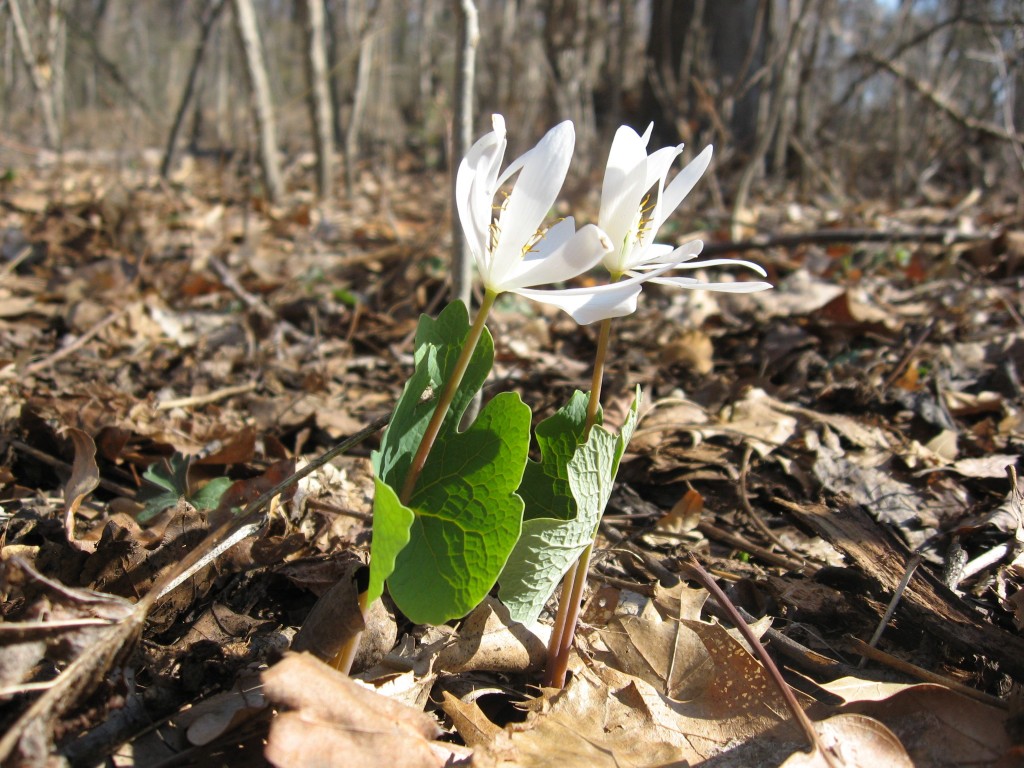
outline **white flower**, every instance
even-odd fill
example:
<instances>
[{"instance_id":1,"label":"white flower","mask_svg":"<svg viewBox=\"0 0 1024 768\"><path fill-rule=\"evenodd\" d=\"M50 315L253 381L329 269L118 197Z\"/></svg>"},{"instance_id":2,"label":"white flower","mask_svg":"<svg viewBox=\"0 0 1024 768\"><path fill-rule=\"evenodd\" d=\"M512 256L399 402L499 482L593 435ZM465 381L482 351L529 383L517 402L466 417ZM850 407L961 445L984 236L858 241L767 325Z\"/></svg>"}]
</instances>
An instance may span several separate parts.
<instances>
[{"instance_id":1,"label":"white flower","mask_svg":"<svg viewBox=\"0 0 1024 768\"><path fill-rule=\"evenodd\" d=\"M477 141L460 164L456 181L456 201L460 219L486 290L494 295L511 292L564 309L582 324L633 312L643 278L591 288L561 289L539 289L535 286L569 280L593 268L613 247L608 237L598 226L588 225L577 231L571 217L559 221L545 231L542 225L563 184L573 152L575 138L572 123L567 121L554 127L531 149L499 173L507 144L504 120L500 114L492 116L493 130ZM495 195L515 174L519 174L511 191L496 207Z\"/></svg>"},{"instance_id":2,"label":"white flower","mask_svg":"<svg viewBox=\"0 0 1024 768\"><path fill-rule=\"evenodd\" d=\"M628 126L620 127L614 137L607 164L603 183L599 225L615 244L601 261L614 278L625 275L645 278L651 282L686 288L733 292L753 292L773 287L768 283L759 281L706 282L693 278L660 275L670 269L696 269L724 265L744 266L766 277L764 270L754 262L728 259L693 261L701 252L704 243L696 239L678 247L654 243L658 230L696 184L710 163L713 147L708 146L666 185L668 173L684 146L662 148L648 155L647 148L654 124L641 136Z\"/></svg>"}]
</instances>

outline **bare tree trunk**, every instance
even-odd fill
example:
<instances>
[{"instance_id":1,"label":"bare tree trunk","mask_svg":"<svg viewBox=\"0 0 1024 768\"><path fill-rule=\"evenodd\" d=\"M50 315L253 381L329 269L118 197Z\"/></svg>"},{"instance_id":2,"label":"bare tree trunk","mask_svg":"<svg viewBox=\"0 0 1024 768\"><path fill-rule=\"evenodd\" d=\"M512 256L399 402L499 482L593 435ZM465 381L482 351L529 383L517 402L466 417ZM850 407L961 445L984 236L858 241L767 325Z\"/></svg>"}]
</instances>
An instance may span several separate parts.
<instances>
[{"instance_id":1,"label":"bare tree trunk","mask_svg":"<svg viewBox=\"0 0 1024 768\"><path fill-rule=\"evenodd\" d=\"M213 51L216 64L216 78L214 84L214 103L216 143L219 149L223 149L231 145L231 140L235 133L234 104L230 82L232 80L230 46L224 43L224 38L230 33L220 33L215 30L214 35Z\"/></svg>"},{"instance_id":2,"label":"bare tree trunk","mask_svg":"<svg viewBox=\"0 0 1024 768\"><path fill-rule=\"evenodd\" d=\"M733 226L733 239L742 239L742 227L747 218L745 210L753 180L764 168L764 164L773 139L780 127L786 106L792 97L799 63L798 54L801 39L808 19L811 0L805 0L802 6L792 8L789 22L784 54L782 58L781 69L772 99L772 106L767 125L758 136L756 145L739 182L734 203Z\"/></svg>"},{"instance_id":3,"label":"bare tree trunk","mask_svg":"<svg viewBox=\"0 0 1024 768\"><path fill-rule=\"evenodd\" d=\"M20 53L38 102L44 126L48 146L57 151L61 149L62 138L53 96L53 62L48 62L43 58L38 58L33 49L29 34L20 5L20 0L8 0L8 7Z\"/></svg>"},{"instance_id":4,"label":"bare tree trunk","mask_svg":"<svg viewBox=\"0 0 1024 768\"><path fill-rule=\"evenodd\" d=\"M272 202L280 201L283 190L271 93L252 0L232 0L238 37L245 56L247 77L250 85L253 111L259 136L260 163L268 199Z\"/></svg>"},{"instance_id":5,"label":"bare tree trunk","mask_svg":"<svg viewBox=\"0 0 1024 768\"><path fill-rule=\"evenodd\" d=\"M6 24L4 28L4 44L2 67L3 65L3 100L6 105L13 104L16 80L14 70L15 61L13 52L16 44L13 35L13 24ZM11 108L2 111L2 125L5 131L10 131L10 122Z\"/></svg>"},{"instance_id":6,"label":"bare tree trunk","mask_svg":"<svg viewBox=\"0 0 1024 768\"><path fill-rule=\"evenodd\" d=\"M174 158L174 154L184 117L193 98L200 68L210 38L210 34L214 25L225 5L225 0L209 0L200 23L200 36L195 49L191 66L188 73L185 87L169 134L164 156L160 168L160 174L162 178L167 178Z\"/></svg>"},{"instance_id":7,"label":"bare tree trunk","mask_svg":"<svg viewBox=\"0 0 1024 768\"><path fill-rule=\"evenodd\" d=\"M421 23L421 35L417 42L417 51L416 55L419 74L417 89L417 108L416 112L419 118L429 123L429 117L433 111L432 107L436 98L434 83L437 72L435 67L432 46L437 37L437 18L441 9L435 6L434 0L421 0L420 5Z\"/></svg>"},{"instance_id":8,"label":"bare tree trunk","mask_svg":"<svg viewBox=\"0 0 1024 768\"><path fill-rule=\"evenodd\" d=\"M46 45L47 60L50 66L50 89L55 121L58 127L64 125L65 77L65 64L67 48L67 41L65 15L61 8L61 0L50 0L48 11Z\"/></svg>"},{"instance_id":9,"label":"bare tree trunk","mask_svg":"<svg viewBox=\"0 0 1024 768\"><path fill-rule=\"evenodd\" d=\"M313 131L317 158L317 177L318 189L321 200L328 200L333 193L334 152L333 121L329 88L324 22L325 18L324 0L304 0L307 81L309 86L308 104Z\"/></svg>"},{"instance_id":10,"label":"bare tree trunk","mask_svg":"<svg viewBox=\"0 0 1024 768\"><path fill-rule=\"evenodd\" d=\"M353 198L355 186L355 166L358 153L359 137L365 111L372 63L375 35L372 31L364 34L361 40L355 89L350 119L345 135L345 153L346 191L349 198Z\"/></svg>"},{"instance_id":11,"label":"bare tree trunk","mask_svg":"<svg viewBox=\"0 0 1024 768\"><path fill-rule=\"evenodd\" d=\"M617 23L612 25L614 40L614 54L615 66L611 73L609 104L602 133L603 144L609 144L614 133L622 122L623 112L623 95L625 87L625 78L629 60L632 53L629 49L633 28L634 5L626 0L621 0L618 4L618 16Z\"/></svg>"},{"instance_id":12,"label":"bare tree trunk","mask_svg":"<svg viewBox=\"0 0 1024 768\"><path fill-rule=\"evenodd\" d=\"M371 82L371 78L377 45L377 38L380 33L380 23L386 23L390 10L390 1L380 0L375 8L366 15L359 34L359 53L353 101L348 126L345 132L345 154L346 192L349 198L353 197L355 185L355 169L359 151L359 141L366 113Z\"/></svg>"},{"instance_id":13,"label":"bare tree trunk","mask_svg":"<svg viewBox=\"0 0 1024 768\"><path fill-rule=\"evenodd\" d=\"M476 52L479 39L479 22L477 9L473 0L454 0L457 22L456 95L451 158L453 195L458 164L470 146L473 124L473 100ZM452 300L461 300L469 308L471 297L472 275L472 263L467 253L466 242L457 213L453 206L452 215Z\"/></svg>"}]
</instances>

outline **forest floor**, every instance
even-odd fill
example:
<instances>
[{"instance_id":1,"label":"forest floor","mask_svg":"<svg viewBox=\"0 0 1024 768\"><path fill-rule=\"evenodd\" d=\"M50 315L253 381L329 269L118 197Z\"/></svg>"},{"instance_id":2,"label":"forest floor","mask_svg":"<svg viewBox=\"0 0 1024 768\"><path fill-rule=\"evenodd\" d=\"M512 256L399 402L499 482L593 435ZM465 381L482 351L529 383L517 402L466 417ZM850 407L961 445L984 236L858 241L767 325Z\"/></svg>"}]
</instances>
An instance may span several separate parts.
<instances>
[{"instance_id":1,"label":"forest floor","mask_svg":"<svg viewBox=\"0 0 1024 768\"><path fill-rule=\"evenodd\" d=\"M536 637L504 628L493 603L450 627L415 627L400 617L382 622L360 676L402 706L397 713L320 662L287 651L320 597L367 559L373 486L368 457L376 434L287 490L265 524L164 595L161 579L241 507L332 446L389 414L411 369L413 336L419 313L437 314L445 300L449 234L448 183L413 169L361 177L355 198L326 216L299 192L279 208L262 204L230 170L200 163L169 184L148 170L69 163L60 168L11 170L0 183L0 560L0 762L47 766L58 753L76 764L153 765L442 765L453 758L477 765L817 765L777 689L686 565L691 552L741 609L843 765L1019 765L1024 758L1024 490L1014 483L1024 449L1024 223L1012 206L977 194L899 210L878 202L839 210L781 201L752 208L760 234L805 236L804 242L734 254L764 264L776 289L748 296L646 289L636 313L615 323L605 403L608 422L620 424L637 384L643 389L642 415L602 526L570 682L564 691L541 690ZM484 393L514 388L542 419L588 385L596 333L561 314L513 300L501 302L491 325L497 344L495 371ZM724 242L724 219L706 215L697 232L662 230L662 237ZM850 228L893 235L890 242L831 237ZM895 594L894 613L869 647Z\"/></svg>"}]
</instances>

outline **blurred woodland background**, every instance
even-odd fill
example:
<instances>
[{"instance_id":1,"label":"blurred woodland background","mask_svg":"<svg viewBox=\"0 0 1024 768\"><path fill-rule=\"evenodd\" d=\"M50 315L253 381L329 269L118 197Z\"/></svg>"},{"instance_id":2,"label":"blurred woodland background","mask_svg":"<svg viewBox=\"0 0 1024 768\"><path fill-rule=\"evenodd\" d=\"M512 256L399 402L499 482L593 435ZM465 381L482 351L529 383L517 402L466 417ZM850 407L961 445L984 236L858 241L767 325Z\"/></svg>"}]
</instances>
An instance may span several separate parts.
<instances>
[{"instance_id":1,"label":"blurred woodland background","mask_svg":"<svg viewBox=\"0 0 1024 768\"><path fill-rule=\"evenodd\" d=\"M839 204L865 197L928 201L951 191L996 190L1019 194L1024 165L1024 5L1014 0L728 0L554 0L478 1L469 28L477 32L474 137L487 128L491 111L505 114L516 152L561 118L573 118L579 134L574 172L602 167L610 136L619 124L656 125L653 143L716 144L716 174L736 174L718 195L745 199L752 188L778 191L784 184L801 199L823 193ZM354 169L362 163L387 168L410 157L425 169L448 169L459 57L469 4L454 0L191 0L185 2L84 0L4 0L2 7L0 163L22 162L41 150L106 152L114 162L135 163L143 150L159 150L165 176L185 154L261 162L264 190L272 200L289 184L310 183L288 174L289 165L319 149L321 192L332 196L336 157L351 194Z\"/></svg>"},{"instance_id":2,"label":"blurred woodland background","mask_svg":"<svg viewBox=\"0 0 1024 768\"><path fill-rule=\"evenodd\" d=\"M1024 681L1024 429L1024 2L1004 0L0 0L0 627L0 763L33 766L109 764L120 766L357 764L387 768L426 740L400 746L366 706L340 706L352 723L301 702L330 676L280 673L284 694L258 676L304 633L338 638L359 609L332 596L366 560L375 488L367 441L303 479L268 510L254 500L306 462L384 424L410 371L419 318L470 287L469 274L453 269L463 236L452 216L450 171L498 111L507 119L510 162L565 117L576 123L577 150L555 214L596 220L609 142L618 125L655 126L651 149L686 142L685 161L713 142L715 160L679 213L658 231L659 244L704 240L704 256L740 256L764 266L774 290L744 295L647 287L636 312L616 323L605 389L609 423L620 423L639 384L645 408L605 516L591 574L599 584L581 654L615 677L585 677L523 718L539 677L522 664L489 680L482 662L437 656L452 627L426 631L399 616L375 633L388 687L399 669L405 697L447 730L445 749L478 750L481 765L609 765L778 765L804 747L787 736L785 705L761 667L709 617L723 605L686 586L692 554L728 588L822 718L841 711L875 718L896 734L870 765L1021 765L1020 695ZM522 393L539 420L589 384L597 330L509 295L489 322L499 342L493 382ZM365 763L309 734L380 735ZM618 593L653 596L635 633L612 614ZM481 689L503 692L493 722L476 704ZM854 746L881 730L868 719L838 739ZM463 623L456 639L479 648L483 624ZM437 710L449 693L461 709Z\"/></svg>"}]
</instances>

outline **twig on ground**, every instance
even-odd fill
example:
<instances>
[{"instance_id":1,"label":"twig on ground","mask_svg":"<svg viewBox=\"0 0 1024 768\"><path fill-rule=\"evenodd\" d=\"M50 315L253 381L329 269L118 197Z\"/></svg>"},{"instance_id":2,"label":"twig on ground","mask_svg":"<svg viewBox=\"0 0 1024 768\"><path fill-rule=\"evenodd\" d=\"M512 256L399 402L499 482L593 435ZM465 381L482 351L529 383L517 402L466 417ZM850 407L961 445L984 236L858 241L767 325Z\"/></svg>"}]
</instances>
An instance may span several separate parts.
<instances>
[{"instance_id":1,"label":"twig on ground","mask_svg":"<svg viewBox=\"0 0 1024 768\"><path fill-rule=\"evenodd\" d=\"M819 738L813 723L804 711L765 648L751 630L736 608L710 575L706 572L694 556L689 553L684 567L715 599L729 616L730 620L743 636L761 662L769 676L778 688L789 710L805 735L811 747L816 750L831 768L838 768L831 753Z\"/></svg>"},{"instance_id":2,"label":"twig on ground","mask_svg":"<svg viewBox=\"0 0 1024 768\"><path fill-rule=\"evenodd\" d=\"M937 323L937 319L933 318L929 324L924 328L913 342L910 347L890 373L883 383L881 393L886 393L893 384L903 373L923 344L933 331Z\"/></svg>"},{"instance_id":3,"label":"twig on ground","mask_svg":"<svg viewBox=\"0 0 1024 768\"><path fill-rule=\"evenodd\" d=\"M886 610L870 640L867 645L873 648L877 645L885 628L892 617L907 586L921 560L921 555L915 551L908 560L904 573L888 605ZM866 666L867 656L862 656L859 668Z\"/></svg>"},{"instance_id":4,"label":"twig on ground","mask_svg":"<svg viewBox=\"0 0 1024 768\"><path fill-rule=\"evenodd\" d=\"M859 654L865 659L869 659L878 662L923 681L941 685L983 703L1006 710L1010 709L1009 702L970 687L950 678L940 675L898 658L876 648L855 637L846 637L851 651Z\"/></svg>"},{"instance_id":5,"label":"twig on ground","mask_svg":"<svg viewBox=\"0 0 1024 768\"><path fill-rule=\"evenodd\" d=\"M812 575L819 570L819 566L804 559L795 560L757 545L742 536L724 530L707 521L700 521L697 526L697 530L710 539L726 544L735 549L747 552L768 565L783 568L789 571L801 572Z\"/></svg>"},{"instance_id":6,"label":"twig on ground","mask_svg":"<svg viewBox=\"0 0 1024 768\"><path fill-rule=\"evenodd\" d=\"M802 563L803 559L801 555L781 541L777 535L773 532L754 509L749 500L747 485L747 478L749 471L750 460L753 450L752 446L748 442L745 446L742 459L738 485L739 489L740 503L748 518L761 533L765 537L797 562Z\"/></svg>"},{"instance_id":7,"label":"twig on ground","mask_svg":"<svg viewBox=\"0 0 1024 768\"><path fill-rule=\"evenodd\" d=\"M281 318L260 298L244 289L237 278L224 262L214 256L210 256L208 262L224 286L256 313L275 324L279 324L291 336L303 344L310 345L314 344L314 339L288 321Z\"/></svg>"},{"instance_id":8,"label":"twig on ground","mask_svg":"<svg viewBox=\"0 0 1024 768\"><path fill-rule=\"evenodd\" d=\"M206 394L173 399L159 402L156 407L159 411L203 405L253 391L257 386L256 382L249 383L227 387L206 393Z\"/></svg>"},{"instance_id":9,"label":"twig on ground","mask_svg":"<svg viewBox=\"0 0 1024 768\"><path fill-rule=\"evenodd\" d=\"M65 471L70 475L72 471L72 465L48 454L20 440L0 435L0 444L5 442L16 450L52 467ZM134 498L136 494L135 490L112 481L99 478L99 486L109 491L128 498Z\"/></svg>"},{"instance_id":10,"label":"twig on ground","mask_svg":"<svg viewBox=\"0 0 1024 768\"><path fill-rule=\"evenodd\" d=\"M700 255L705 256L725 254L748 250L767 250L773 248L786 248L808 244L825 244L871 242L920 242L949 244L953 243L974 242L993 239L999 232L976 233L972 234L959 232L952 228L924 228L913 230L892 231L861 229L819 230L803 233L757 237L745 240L706 243Z\"/></svg>"},{"instance_id":11,"label":"twig on ground","mask_svg":"<svg viewBox=\"0 0 1024 768\"><path fill-rule=\"evenodd\" d=\"M130 307L124 307L108 315L66 346L44 358L26 366L23 371L24 375L31 375L49 367L81 348L104 329L122 317L129 311Z\"/></svg>"}]
</instances>

